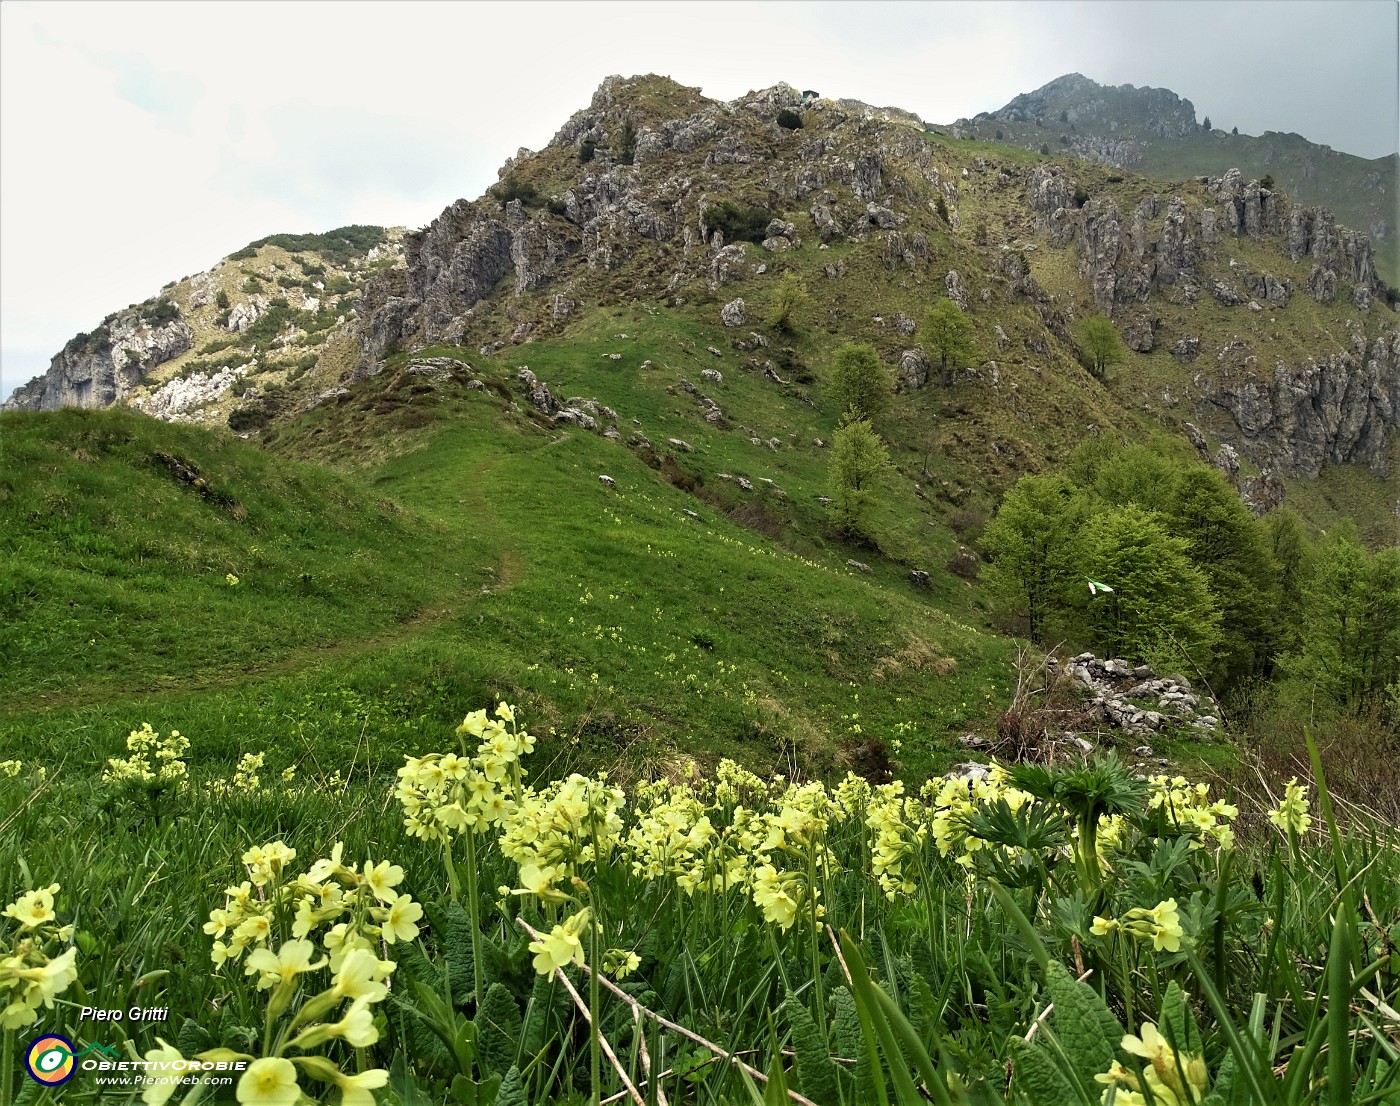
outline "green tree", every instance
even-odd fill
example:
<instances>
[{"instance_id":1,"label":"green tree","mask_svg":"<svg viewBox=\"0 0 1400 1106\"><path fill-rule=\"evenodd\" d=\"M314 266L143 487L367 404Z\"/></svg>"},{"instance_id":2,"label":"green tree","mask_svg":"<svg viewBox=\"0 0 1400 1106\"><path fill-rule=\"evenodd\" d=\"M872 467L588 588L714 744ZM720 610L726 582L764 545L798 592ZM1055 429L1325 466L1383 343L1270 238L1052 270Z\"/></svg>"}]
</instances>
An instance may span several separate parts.
<instances>
[{"instance_id":1,"label":"green tree","mask_svg":"<svg viewBox=\"0 0 1400 1106\"><path fill-rule=\"evenodd\" d=\"M1279 569L1271 554L1268 528L1253 517L1220 471L1195 462L1180 469L1166 507L1169 530L1186 541L1186 553L1204 575L1222 618L1216 657L1217 693L1247 678L1268 675L1279 649Z\"/></svg>"},{"instance_id":2,"label":"green tree","mask_svg":"<svg viewBox=\"0 0 1400 1106\"><path fill-rule=\"evenodd\" d=\"M1302 603L1311 562L1311 544L1301 519L1292 508L1284 507L1270 512L1263 521L1268 535L1269 551L1278 569L1279 598L1278 615L1280 652L1295 652L1301 641Z\"/></svg>"},{"instance_id":3,"label":"green tree","mask_svg":"<svg viewBox=\"0 0 1400 1106\"><path fill-rule=\"evenodd\" d=\"M1219 616L1204 574L1189 561L1187 541L1171 535L1153 515L1132 503L1107 510L1092 517L1083 529L1082 574L1111 587L1113 592L1091 596L1086 585L1081 597L1084 630L1096 651L1168 667L1180 665L1209 668L1218 634Z\"/></svg>"},{"instance_id":4,"label":"green tree","mask_svg":"<svg viewBox=\"0 0 1400 1106\"><path fill-rule=\"evenodd\" d=\"M788 333L798 329L810 303L810 296L805 285L795 273L789 271L784 273L770 294L763 321L768 327L781 332Z\"/></svg>"},{"instance_id":5,"label":"green tree","mask_svg":"<svg viewBox=\"0 0 1400 1106\"><path fill-rule=\"evenodd\" d=\"M833 439L829 475L839 501L842 526L849 533L862 534L862 521L872 488L888 459L888 450L868 419L845 419L838 427Z\"/></svg>"},{"instance_id":6,"label":"green tree","mask_svg":"<svg viewBox=\"0 0 1400 1106\"><path fill-rule=\"evenodd\" d=\"M1370 556L1357 538L1355 527L1348 521L1325 537L1318 545L1303 603L1302 648L1286 665L1293 678L1311 688L1313 702L1358 715L1382 703L1389 687L1400 679L1400 551L1392 548Z\"/></svg>"},{"instance_id":7,"label":"green tree","mask_svg":"<svg viewBox=\"0 0 1400 1106\"><path fill-rule=\"evenodd\" d=\"M1065 475L1024 476L1006 494L994 519L988 525L980 542L991 558L987 573L988 585L1006 607L1027 619L1029 637L1044 644L1047 626L1072 607L1073 588L1081 585L1078 536L1088 512L1087 499Z\"/></svg>"},{"instance_id":8,"label":"green tree","mask_svg":"<svg viewBox=\"0 0 1400 1106\"><path fill-rule=\"evenodd\" d=\"M1111 321L1103 315L1090 315L1081 322L1078 333L1081 350L1089 362L1093 375L1100 380L1106 379L1108 367L1123 360L1124 349L1120 338Z\"/></svg>"},{"instance_id":9,"label":"green tree","mask_svg":"<svg viewBox=\"0 0 1400 1106\"><path fill-rule=\"evenodd\" d=\"M922 330L922 336L925 343L938 358L944 386L951 385L954 368L974 357L975 351L970 336L970 323L959 307L949 299L943 298L936 301L927 313Z\"/></svg>"},{"instance_id":10,"label":"green tree","mask_svg":"<svg viewBox=\"0 0 1400 1106\"><path fill-rule=\"evenodd\" d=\"M889 370L882 364L876 351L872 346L864 344L848 344L837 349L834 354L827 382L827 390L837 410L843 414L854 413L855 418L876 419L888 408L893 389L893 379Z\"/></svg>"}]
</instances>

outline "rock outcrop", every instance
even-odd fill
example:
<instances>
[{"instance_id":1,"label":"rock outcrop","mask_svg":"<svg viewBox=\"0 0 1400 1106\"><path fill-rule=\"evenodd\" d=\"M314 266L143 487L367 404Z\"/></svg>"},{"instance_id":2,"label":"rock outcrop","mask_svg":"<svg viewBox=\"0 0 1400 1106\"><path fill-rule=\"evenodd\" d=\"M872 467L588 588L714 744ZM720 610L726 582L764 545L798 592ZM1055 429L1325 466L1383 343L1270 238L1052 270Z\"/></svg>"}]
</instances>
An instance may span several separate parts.
<instances>
[{"instance_id":1,"label":"rock outcrop","mask_svg":"<svg viewBox=\"0 0 1400 1106\"><path fill-rule=\"evenodd\" d=\"M1387 436L1400 428L1400 328L1389 326L1371 341L1355 330L1349 347L1293 365L1277 362L1271 374L1262 373L1244 342L1222 351L1215 371L1198 375L1194 381L1209 402L1228 411L1243 436L1243 445L1259 464L1273 469L1315 477L1325 463L1363 463L1382 476L1387 473Z\"/></svg>"},{"instance_id":2,"label":"rock outcrop","mask_svg":"<svg viewBox=\"0 0 1400 1106\"><path fill-rule=\"evenodd\" d=\"M40 411L69 407L104 408L125 397L152 369L188 351L195 339L190 325L178 317L161 322L152 322L138 309L130 309L111 318L92 333L77 335L53 358L46 374L21 387L1 409Z\"/></svg>"}]
</instances>

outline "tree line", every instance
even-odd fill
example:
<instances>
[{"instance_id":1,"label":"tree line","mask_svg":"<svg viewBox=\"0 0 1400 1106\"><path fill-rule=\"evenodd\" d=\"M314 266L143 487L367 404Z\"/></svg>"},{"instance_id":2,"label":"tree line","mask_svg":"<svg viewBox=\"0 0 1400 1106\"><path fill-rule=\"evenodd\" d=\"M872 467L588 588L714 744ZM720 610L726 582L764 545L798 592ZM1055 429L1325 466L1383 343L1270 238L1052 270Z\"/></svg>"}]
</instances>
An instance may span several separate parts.
<instances>
[{"instance_id":1,"label":"tree line","mask_svg":"<svg viewBox=\"0 0 1400 1106\"><path fill-rule=\"evenodd\" d=\"M1254 682L1275 680L1333 712L1360 714L1378 710L1393 719L1400 708L1400 549L1367 550L1349 521L1313 540L1297 514L1285 507L1256 520L1223 474L1163 441L1129 446L1103 436L1080 445L1062 472L1024 477L1008 491L980 541L990 560L987 579L998 606L1029 636L1043 645L1066 641L1108 655L1206 674L1218 695L1241 689Z\"/></svg>"}]
</instances>

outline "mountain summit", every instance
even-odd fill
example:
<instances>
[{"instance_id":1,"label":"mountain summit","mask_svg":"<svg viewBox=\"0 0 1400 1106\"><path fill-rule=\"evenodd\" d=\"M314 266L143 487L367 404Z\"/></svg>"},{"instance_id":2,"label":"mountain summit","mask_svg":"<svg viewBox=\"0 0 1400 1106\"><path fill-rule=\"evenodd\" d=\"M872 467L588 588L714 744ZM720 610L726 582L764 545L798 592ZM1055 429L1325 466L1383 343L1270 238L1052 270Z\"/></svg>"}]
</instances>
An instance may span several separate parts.
<instances>
[{"instance_id":1,"label":"mountain summit","mask_svg":"<svg viewBox=\"0 0 1400 1106\"><path fill-rule=\"evenodd\" d=\"M540 152L521 149L482 197L453 201L428 227L398 235L375 230L369 243L265 240L69 345L43 379L17 394L14 408L120 401L164 418L223 423L275 446L317 439L316 451L349 447L441 417L467 386L516 392L541 420L623 436L596 413L655 378L687 400L664 435L698 449L728 437L780 446L822 401L836 348L868 343L898 382L903 447L945 459L950 487L997 487L1061 458L1089 431L1132 437L1161 428L1203 451L1242 457L1258 510L1277 502L1285 478L1317 476L1327 464L1359 463L1381 476L1393 468L1400 415L1400 337L1368 236L1236 167L1167 185L1074 155L1068 140L1046 156L1011 142L939 135L912 114L777 85L724 103L660 76L610 77ZM1194 127L1194 107L1170 93L1110 90L1073 76L959 132L1032 128L1059 102L1078 101L1081 120L1112 118L1115 98L1157 107L1121 117L1125 143ZM705 370L726 381L747 378L787 412L774 426L723 408ZM610 385L571 397L537 368L556 356L571 365L605 356L621 375ZM1084 321L1100 314L1112 322L1130 352L1111 374L1084 351ZM952 349L921 319L952 304L971 341ZM629 363L626 336L645 326L669 353ZM87 372L125 373L108 387L82 387ZM170 347L128 348L127 329ZM663 428L636 424L629 431L642 442Z\"/></svg>"},{"instance_id":2,"label":"mountain summit","mask_svg":"<svg viewBox=\"0 0 1400 1106\"><path fill-rule=\"evenodd\" d=\"M1259 137L1240 134L1224 118L1198 120L1195 105L1167 88L1102 85L1076 72L1057 78L1036 90L1019 95L999 109L956 121L949 129L958 136L1010 143L1033 150L1044 148L1170 180L1202 175L1217 176L1236 166L1244 175L1273 180L1299 202L1330 207L1342 222L1368 234L1377 245L1379 269L1391 284L1398 280L1396 208L1400 185L1400 155L1368 160L1311 142L1297 134L1268 131Z\"/></svg>"}]
</instances>

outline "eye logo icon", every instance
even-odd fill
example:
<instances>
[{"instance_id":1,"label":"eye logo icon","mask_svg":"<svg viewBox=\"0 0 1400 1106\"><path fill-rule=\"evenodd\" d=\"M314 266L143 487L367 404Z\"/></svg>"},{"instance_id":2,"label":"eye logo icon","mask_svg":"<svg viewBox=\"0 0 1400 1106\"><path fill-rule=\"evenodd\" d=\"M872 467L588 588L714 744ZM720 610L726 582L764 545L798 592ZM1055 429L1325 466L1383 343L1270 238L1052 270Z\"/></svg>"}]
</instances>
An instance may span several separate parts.
<instances>
[{"instance_id":1,"label":"eye logo icon","mask_svg":"<svg viewBox=\"0 0 1400 1106\"><path fill-rule=\"evenodd\" d=\"M75 1051L71 1041L59 1035L49 1034L36 1039L29 1045L25 1057L26 1069L34 1080L45 1086L58 1086L66 1082L76 1074Z\"/></svg>"}]
</instances>

